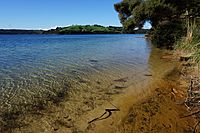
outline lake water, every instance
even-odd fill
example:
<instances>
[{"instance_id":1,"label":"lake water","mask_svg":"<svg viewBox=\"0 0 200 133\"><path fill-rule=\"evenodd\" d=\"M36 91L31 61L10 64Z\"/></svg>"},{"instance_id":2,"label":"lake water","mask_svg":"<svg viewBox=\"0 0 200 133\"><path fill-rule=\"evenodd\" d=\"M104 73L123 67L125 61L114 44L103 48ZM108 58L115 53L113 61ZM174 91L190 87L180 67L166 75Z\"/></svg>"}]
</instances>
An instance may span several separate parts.
<instances>
[{"instance_id":1,"label":"lake water","mask_svg":"<svg viewBox=\"0 0 200 133\"><path fill-rule=\"evenodd\" d=\"M63 98L61 92L65 92L69 91L68 97L78 96L78 99L84 99L91 98L90 95L96 93L108 95L120 93L118 90L124 88L130 84L141 81L145 77L140 77L141 73L146 74L149 70L149 58L151 50L151 47L149 43L144 37L144 35L0 35L0 110L3 111L10 110L19 106L32 103L38 100L56 96ZM125 78L119 81L117 85L117 79L122 79L120 78ZM79 95L83 92L86 93L81 96ZM114 87L112 85L116 83Z\"/></svg>"}]
</instances>

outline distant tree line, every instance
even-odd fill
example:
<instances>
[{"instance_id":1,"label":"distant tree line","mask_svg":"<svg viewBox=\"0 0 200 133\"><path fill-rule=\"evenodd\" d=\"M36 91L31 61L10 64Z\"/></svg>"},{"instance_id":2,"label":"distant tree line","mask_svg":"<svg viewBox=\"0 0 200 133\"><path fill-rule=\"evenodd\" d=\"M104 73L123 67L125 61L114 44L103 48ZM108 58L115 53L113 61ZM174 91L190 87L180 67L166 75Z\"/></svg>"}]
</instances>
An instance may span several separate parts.
<instances>
[{"instance_id":1,"label":"distant tree line","mask_svg":"<svg viewBox=\"0 0 200 133\"><path fill-rule=\"evenodd\" d=\"M118 27L110 26L106 27L99 25L71 25L73 26L63 27L57 27L56 29L52 29L44 32L46 34L118 34L122 32L122 27Z\"/></svg>"},{"instance_id":2,"label":"distant tree line","mask_svg":"<svg viewBox=\"0 0 200 133\"><path fill-rule=\"evenodd\" d=\"M128 30L137 28L141 29L144 26L145 22L149 22L152 26L151 32L149 33L152 39L153 43L160 47L171 47L175 41L186 34L187 30L186 25L186 21L193 21L199 18L200 16L200 0L123 0L123 1L114 5L115 9L119 14L119 18L123 26L124 30Z\"/></svg>"},{"instance_id":3,"label":"distant tree line","mask_svg":"<svg viewBox=\"0 0 200 133\"><path fill-rule=\"evenodd\" d=\"M0 34L43 34L44 31L40 30L24 30L10 29L0 29Z\"/></svg>"},{"instance_id":4,"label":"distant tree line","mask_svg":"<svg viewBox=\"0 0 200 133\"><path fill-rule=\"evenodd\" d=\"M126 33L131 34L144 34L148 32L150 30L146 29L139 29L135 30L137 29L124 30L123 27L109 26L107 27L99 25L71 25L73 26L63 27L57 27L56 29L52 29L44 32L46 34L121 34L125 33L126 35Z\"/></svg>"},{"instance_id":5,"label":"distant tree line","mask_svg":"<svg viewBox=\"0 0 200 133\"><path fill-rule=\"evenodd\" d=\"M121 34L125 33L136 34L144 34L148 32L148 30L146 29L139 29L137 30L133 29L124 31L122 27L112 26L104 27L106 26L96 25L71 25L73 26L63 27L58 27L54 29L46 30L48 31L40 30L20 30L10 29L12 30L6 29L0 29L0 34L62 34L60 35L65 34Z\"/></svg>"}]
</instances>

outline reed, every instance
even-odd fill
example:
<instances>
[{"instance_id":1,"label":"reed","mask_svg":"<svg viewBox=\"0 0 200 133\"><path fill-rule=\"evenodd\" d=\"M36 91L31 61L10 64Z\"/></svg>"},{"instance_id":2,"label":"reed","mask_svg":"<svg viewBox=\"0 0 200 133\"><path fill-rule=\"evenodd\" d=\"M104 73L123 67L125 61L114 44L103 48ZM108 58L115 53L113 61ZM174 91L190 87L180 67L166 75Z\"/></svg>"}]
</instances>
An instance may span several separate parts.
<instances>
[{"instance_id":1,"label":"reed","mask_svg":"<svg viewBox=\"0 0 200 133\"><path fill-rule=\"evenodd\" d=\"M198 65L200 65L200 25L196 24L196 20L191 21L193 22L189 21L186 22L187 32L186 36L181 38L180 40L176 42L176 49L181 50L184 54L185 55L189 56L190 57L190 61L191 61L197 64Z\"/></svg>"}]
</instances>

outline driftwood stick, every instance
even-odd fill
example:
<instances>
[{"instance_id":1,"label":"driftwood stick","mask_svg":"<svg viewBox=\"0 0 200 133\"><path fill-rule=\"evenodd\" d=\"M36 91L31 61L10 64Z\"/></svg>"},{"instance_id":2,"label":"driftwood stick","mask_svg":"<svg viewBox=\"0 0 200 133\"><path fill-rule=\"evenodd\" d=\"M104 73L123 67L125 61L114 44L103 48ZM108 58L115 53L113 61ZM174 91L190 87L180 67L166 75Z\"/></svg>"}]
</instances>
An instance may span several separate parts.
<instances>
[{"instance_id":1,"label":"driftwood stick","mask_svg":"<svg viewBox=\"0 0 200 133\"><path fill-rule=\"evenodd\" d=\"M184 118L192 116L200 113L200 110L199 110L197 111L196 111L188 115L180 117L180 118Z\"/></svg>"},{"instance_id":2,"label":"driftwood stick","mask_svg":"<svg viewBox=\"0 0 200 133\"><path fill-rule=\"evenodd\" d=\"M115 105L110 102L108 102L116 108L114 109L105 109L105 111L101 116L94 119L88 122L88 124L89 124L95 121L103 120L109 118L112 114L112 112L116 111L120 111L120 109L115 106ZM104 114L105 116L108 112L108 115L104 117Z\"/></svg>"},{"instance_id":3,"label":"driftwood stick","mask_svg":"<svg viewBox=\"0 0 200 133\"><path fill-rule=\"evenodd\" d=\"M118 110L116 111L120 111L120 109L112 103L109 101L108 102Z\"/></svg>"},{"instance_id":4,"label":"driftwood stick","mask_svg":"<svg viewBox=\"0 0 200 133\"><path fill-rule=\"evenodd\" d=\"M200 121L198 121L194 128L194 129L193 133L199 133L195 131L197 131L197 128L200 123Z\"/></svg>"}]
</instances>

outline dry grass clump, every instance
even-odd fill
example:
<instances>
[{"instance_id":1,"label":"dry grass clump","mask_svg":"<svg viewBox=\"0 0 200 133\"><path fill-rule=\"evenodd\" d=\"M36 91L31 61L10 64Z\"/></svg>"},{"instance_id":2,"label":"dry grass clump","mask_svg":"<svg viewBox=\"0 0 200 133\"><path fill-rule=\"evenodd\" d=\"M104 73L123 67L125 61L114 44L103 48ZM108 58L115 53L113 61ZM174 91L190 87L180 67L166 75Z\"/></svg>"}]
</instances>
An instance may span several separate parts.
<instances>
[{"instance_id":1,"label":"dry grass clump","mask_svg":"<svg viewBox=\"0 0 200 133\"><path fill-rule=\"evenodd\" d=\"M185 54L190 57L190 61L191 61L199 65L200 63L200 27L199 25L195 23L195 21L193 22L188 22L187 25L187 35L177 42L176 49L180 50Z\"/></svg>"}]
</instances>

